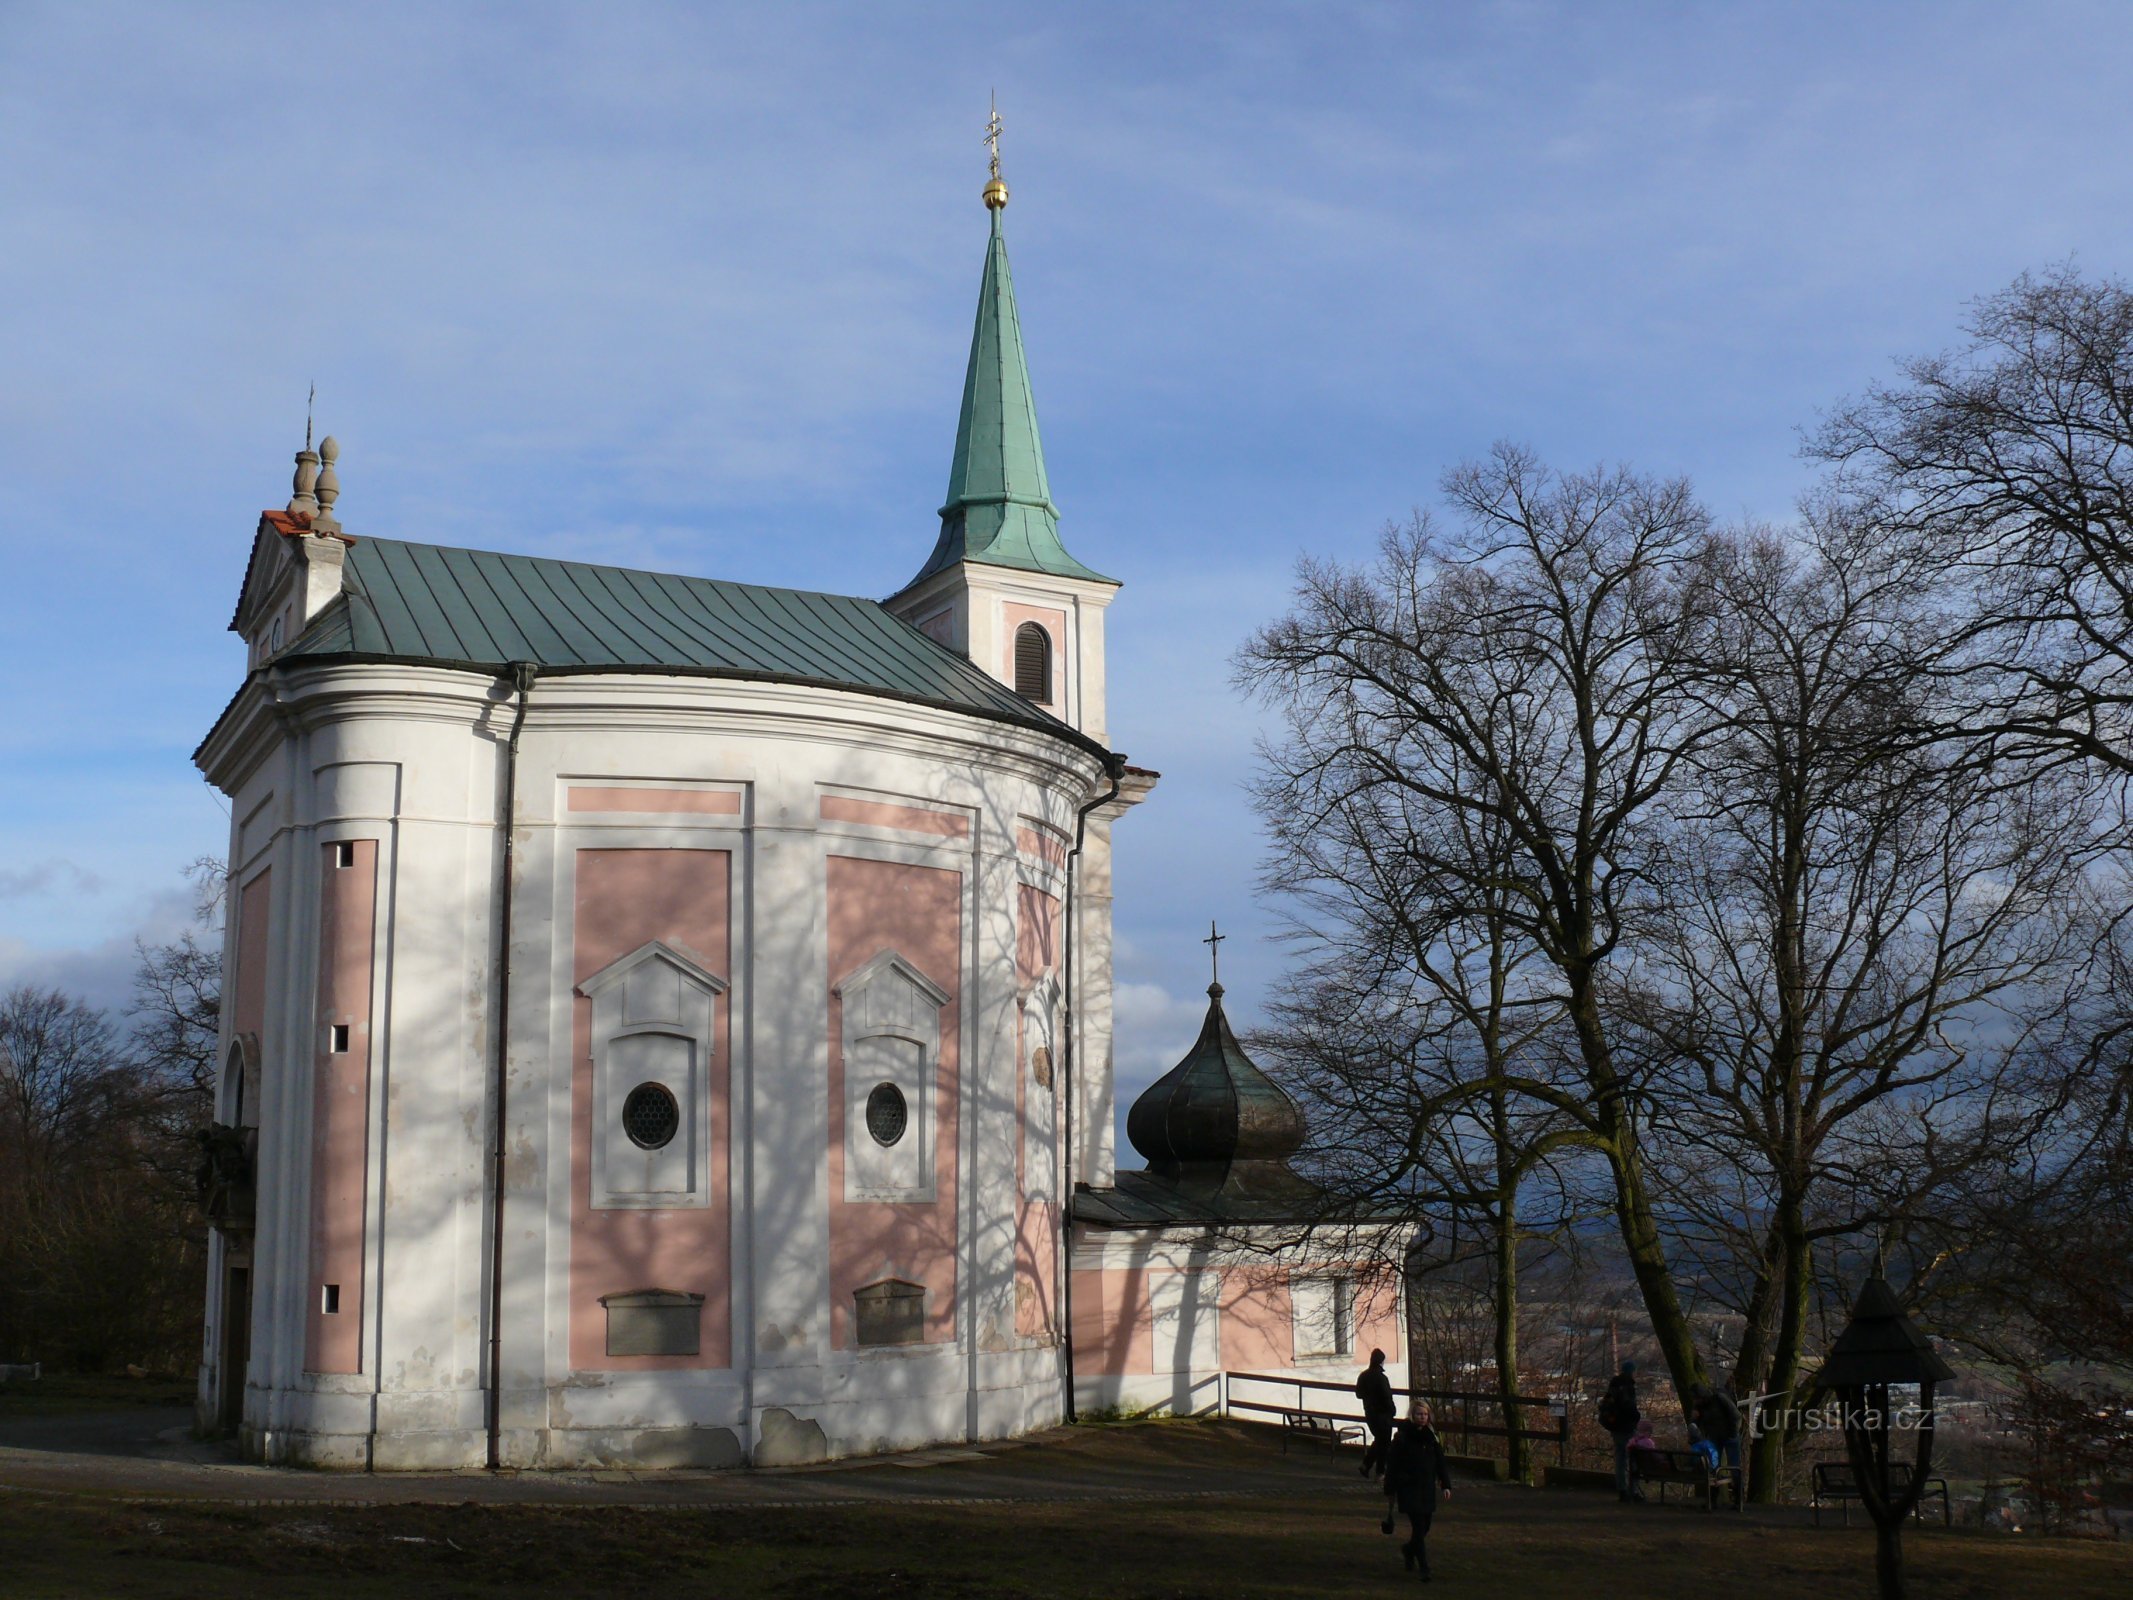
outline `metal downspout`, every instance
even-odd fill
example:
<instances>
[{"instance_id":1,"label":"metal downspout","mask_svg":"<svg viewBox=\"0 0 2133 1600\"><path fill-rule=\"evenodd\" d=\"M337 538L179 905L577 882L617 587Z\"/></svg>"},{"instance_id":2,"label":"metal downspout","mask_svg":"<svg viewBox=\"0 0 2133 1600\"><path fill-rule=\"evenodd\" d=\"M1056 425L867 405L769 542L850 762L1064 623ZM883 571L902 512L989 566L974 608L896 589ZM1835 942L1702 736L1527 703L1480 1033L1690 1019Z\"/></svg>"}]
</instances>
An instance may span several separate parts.
<instances>
[{"instance_id":1,"label":"metal downspout","mask_svg":"<svg viewBox=\"0 0 2133 1600\"><path fill-rule=\"evenodd\" d=\"M1076 1185L1074 1161L1074 1083L1078 1054L1075 1003L1075 909L1076 869L1083 850L1087 817L1119 795L1124 767L1123 759L1114 753L1106 758L1107 791L1077 809L1074 845L1068 856L1063 914L1065 923L1064 942L1062 1101L1063 1146L1062 1173L1065 1188L1060 1215L1059 1273L1065 1420L1070 1424L1078 1420L1075 1393L1071 1252L1072 1208Z\"/></svg>"},{"instance_id":2,"label":"metal downspout","mask_svg":"<svg viewBox=\"0 0 2133 1600\"><path fill-rule=\"evenodd\" d=\"M495 1032L493 1144L492 1148L491 1247L486 1412L486 1466L493 1471L501 1466L501 1328L503 1289L506 1122L505 1115L509 1050L510 940L513 894L516 770L520 741L531 689L539 670L533 663L513 663L509 674L517 699L505 753L504 776L499 819L502 842L496 933L493 961Z\"/></svg>"}]
</instances>

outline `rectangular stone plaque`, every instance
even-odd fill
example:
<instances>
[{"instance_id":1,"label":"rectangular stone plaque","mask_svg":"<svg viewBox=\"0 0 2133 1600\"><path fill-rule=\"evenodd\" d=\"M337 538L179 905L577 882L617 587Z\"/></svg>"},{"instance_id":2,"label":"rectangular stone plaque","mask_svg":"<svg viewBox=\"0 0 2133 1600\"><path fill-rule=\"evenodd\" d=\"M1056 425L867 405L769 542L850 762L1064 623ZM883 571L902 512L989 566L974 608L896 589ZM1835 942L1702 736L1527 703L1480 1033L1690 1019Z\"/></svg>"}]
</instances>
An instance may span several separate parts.
<instances>
[{"instance_id":1,"label":"rectangular stone plaque","mask_svg":"<svg viewBox=\"0 0 2133 1600\"><path fill-rule=\"evenodd\" d=\"M702 1295L671 1291L646 1290L600 1297L607 1313L606 1353L611 1356L682 1356L699 1354Z\"/></svg>"},{"instance_id":2,"label":"rectangular stone plaque","mask_svg":"<svg viewBox=\"0 0 2133 1600\"><path fill-rule=\"evenodd\" d=\"M855 1342L862 1346L896 1345L921 1342L923 1334L924 1291L922 1286L898 1280L889 1280L861 1288L854 1294L856 1315Z\"/></svg>"}]
</instances>

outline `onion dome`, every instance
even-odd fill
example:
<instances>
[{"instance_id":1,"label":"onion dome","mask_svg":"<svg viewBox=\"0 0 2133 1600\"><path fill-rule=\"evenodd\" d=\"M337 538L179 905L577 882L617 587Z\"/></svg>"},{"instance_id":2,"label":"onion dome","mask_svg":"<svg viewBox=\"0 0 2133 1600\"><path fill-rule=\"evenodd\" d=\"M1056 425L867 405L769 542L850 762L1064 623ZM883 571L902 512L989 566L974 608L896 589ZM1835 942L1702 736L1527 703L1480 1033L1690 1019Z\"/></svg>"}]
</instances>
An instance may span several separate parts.
<instances>
[{"instance_id":1,"label":"onion dome","mask_svg":"<svg viewBox=\"0 0 2133 1600\"><path fill-rule=\"evenodd\" d=\"M1173 1177L1188 1169L1251 1162L1283 1162L1302 1145L1306 1129L1302 1113L1286 1093L1256 1067L1236 1041L1222 1008L1223 987L1217 981L1208 988L1210 1003L1200 1035L1185 1057L1138 1098L1128 1113L1127 1136L1155 1173Z\"/></svg>"}]
</instances>

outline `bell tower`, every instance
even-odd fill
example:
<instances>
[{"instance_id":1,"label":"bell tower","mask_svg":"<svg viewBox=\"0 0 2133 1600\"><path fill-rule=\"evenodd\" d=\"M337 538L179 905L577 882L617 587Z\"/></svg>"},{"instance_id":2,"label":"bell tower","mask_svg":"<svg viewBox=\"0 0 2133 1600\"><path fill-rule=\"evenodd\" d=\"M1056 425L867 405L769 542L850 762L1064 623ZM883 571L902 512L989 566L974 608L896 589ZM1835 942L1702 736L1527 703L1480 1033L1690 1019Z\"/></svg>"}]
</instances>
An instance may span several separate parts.
<instances>
[{"instance_id":1,"label":"bell tower","mask_svg":"<svg viewBox=\"0 0 2133 1600\"><path fill-rule=\"evenodd\" d=\"M1103 615L1120 584L1078 562L1062 544L1045 466L1002 226L1009 191L999 172L999 118L995 110L987 133L991 173L982 193L991 224L948 488L937 543L916 577L885 602L887 608L1083 733L1106 741Z\"/></svg>"}]
</instances>

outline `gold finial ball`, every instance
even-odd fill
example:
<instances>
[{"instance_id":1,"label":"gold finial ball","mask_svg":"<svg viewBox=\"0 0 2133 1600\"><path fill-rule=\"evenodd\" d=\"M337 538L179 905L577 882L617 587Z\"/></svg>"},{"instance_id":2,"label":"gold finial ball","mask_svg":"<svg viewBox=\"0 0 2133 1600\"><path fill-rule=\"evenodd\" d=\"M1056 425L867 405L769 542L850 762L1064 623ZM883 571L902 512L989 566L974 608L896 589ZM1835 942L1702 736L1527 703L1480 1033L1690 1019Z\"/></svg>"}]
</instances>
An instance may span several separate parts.
<instances>
[{"instance_id":1,"label":"gold finial ball","mask_svg":"<svg viewBox=\"0 0 2133 1600\"><path fill-rule=\"evenodd\" d=\"M984 187L982 195L985 206L990 210L1003 209L1008 204L1009 192L1006 182L995 176Z\"/></svg>"}]
</instances>

